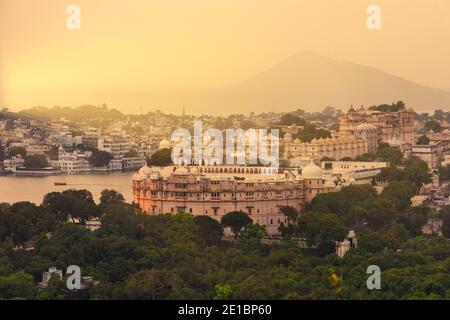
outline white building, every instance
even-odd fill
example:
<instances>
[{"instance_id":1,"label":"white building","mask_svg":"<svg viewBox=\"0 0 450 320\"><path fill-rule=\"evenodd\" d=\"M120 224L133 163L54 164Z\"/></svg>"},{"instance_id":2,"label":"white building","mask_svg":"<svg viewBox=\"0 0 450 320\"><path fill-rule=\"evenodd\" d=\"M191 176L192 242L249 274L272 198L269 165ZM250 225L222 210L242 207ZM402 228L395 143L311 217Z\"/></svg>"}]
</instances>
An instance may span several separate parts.
<instances>
[{"instance_id":1,"label":"white building","mask_svg":"<svg viewBox=\"0 0 450 320\"><path fill-rule=\"evenodd\" d=\"M4 170L7 171L15 172L17 169L24 166L24 160L21 155L18 155L14 156L10 159L5 159L3 162Z\"/></svg>"},{"instance_id":2,"label":"white building","mask_svg":"<svg viewBox=\"0 0 450 320\"><path fill-rule=\"evenodd\" d=\"M343 184L370 184L373 178L380 173L382 168L385 168L389 166L389 162L369 162L347 161L321 161L321 168L323 169L324 175L330 177L335 181L339 181Z\"/></svg>"},{"instance_id":3,"label":"white building","mask_svg":"<svg viewBox=\"0 0 450 320\"><path fill-rule=\"evenodd\" d=\"M51 161L52 166L57 167L62 171L60 172L69 173L84 172L91 171L92 167L88 159L93 153L88 151L83 152L79 151L70 152L66 152L61 146L58 153L58 160Z\"/></svg>"},{"instance_id":4,"label":"white building","mask_svg":"<svg viewBox=\"0 0 450 320\"><path fill-rule=\"evenodd\" d=\"M130 150L130 143L128 139L114 136L115 137L111 137L99 138L98 141L98 149L101 151L105 151L113 155L114 159L122 159L126 153Z\"/></svg>"}]
</instances>

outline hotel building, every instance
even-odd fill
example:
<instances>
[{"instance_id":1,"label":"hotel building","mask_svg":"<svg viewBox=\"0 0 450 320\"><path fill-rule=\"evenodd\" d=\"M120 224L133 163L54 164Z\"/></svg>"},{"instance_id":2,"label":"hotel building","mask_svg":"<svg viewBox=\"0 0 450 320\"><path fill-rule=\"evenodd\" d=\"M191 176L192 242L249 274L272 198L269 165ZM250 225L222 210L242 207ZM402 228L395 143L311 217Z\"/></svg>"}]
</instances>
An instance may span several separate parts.
<instances>
[{"instance_id":1,"label":"hotel building","mask_svg":"<svg viewBox=\"0 0 450 320\"><path fill-rule=\"evenodd\" d=\"M279 235L278 227L282 223L286 224L287 219L280 211L281 206L291 206L299 211L319 193L334 191L335 185L325 180L322 175L322 169L315 165L309 164L300 171L296 169L284 169L264 167L222 166L171 166L162 168L144 166L137 174L133 175L132 182L134 201L146 214L156 214L186 212L196 215L207 215L219 221L227 213L233 211L242 211L248 214L255 223L266 225L268 235Z\"/></svg>"}]
</instances>

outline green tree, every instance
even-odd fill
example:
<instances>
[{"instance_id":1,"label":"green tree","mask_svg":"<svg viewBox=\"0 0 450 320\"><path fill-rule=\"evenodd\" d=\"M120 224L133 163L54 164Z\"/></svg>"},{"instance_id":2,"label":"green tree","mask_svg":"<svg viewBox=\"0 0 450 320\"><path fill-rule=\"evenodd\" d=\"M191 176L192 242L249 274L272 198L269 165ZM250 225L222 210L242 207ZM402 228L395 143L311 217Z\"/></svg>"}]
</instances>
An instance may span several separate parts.
<instances>
[{"instance_id":1,"label":"green tree","mask_svg":"<svg viewBox=\"0 0 450 320\"><path fill-rule=\"evenodd\" d=\"M440 166L438 170L439 174L439 179L442 181L449 180L450 178L450 165L446 165L448 166Z\"/></svg>"},{"instance_id":2,"label":"green tree","mask_svg":"<svg viewBox=\"0 0 450 320\"><path fill-rule=\"evenodd\" d=\"M208 216L204 215L194 216L193 220L196 225L198 229L197 234L201 243L208 246L211 245L218 245L221 241L223 234L223 228L221 224L216 220Z\"/></svg>"},{"instance_id":3,"label":"green tree","mask_svg":"<svg viewBox=\"0 0 450 320\"><path fill-rule=\"evenodd\" d=\"M447 206L443 211L442 216L443 222L442 231L443 235L447 238L450 238L450 208Z\"/></svg>"},{"instance_id":4,"label":"green tree","mask_svg":"<svg viewBox=\"0 0 450 320\"><path fill-rule=\"evenodd\" d=\"M5 276L0 276L0 297L6 299L22 298L27 299L34 299L36 292L36 288L32 276L23 272L18 272Z\"/></svg>"},{"instance_id":5,"label":"green tree","mask_svg":"<svg viewBox=\"0 0 450 320\"><path fill-rule=\"evenodd\" d=\"M109 152L97 150L96 149L92 151L92 154L88 159L92 166L97 167L104 167L108 166L113 157Z\"/></svg>"},{"instance_id":6,"label":"green tree","mask_svg":"<svg viewBox=\"0 0 450 320\"><path fill-rule=\"evenodd\" d=\"M299 219L300 233L305 237L307 242L310 247L317 246L319 250L325 253L330 253L334 251L335 245L335 241L341 241L344 239L348 232L342 221L337 215L331 213L309 212Z\"/></svg>"},{"instance_id":7,"label":"green tree","mask_svg":"<svg viewBox=\"0 0 450 320\"><path fill-rule=\"evenodd\" d=\"M38 295L38 299L43 300L63 300L67 299L70 295L70 291L68 290L67 285L65 281L60 279L58 275L54 274L52 274L46 288L43 289Z\"/></svg>"},{"instance_id":8,"label":"green tree","mask_svg":"<svg viewBox=\"0 0 450 320\"><path fill-rule=\"evenodd\" d=\"M48 161L45 155L39 154L37 154L35 155L28 156L25 160L24 165L26 168L43 168L48 167L50 166Z\"/></svg>"},{"instance_id":9,"label":"green tree","mask_svg":"<svg viewBox=\"0 0 450 320\"><path fill-rule=\"evenodd\" d=\"M406 178L415 184L417 191L424 185L432 182L427 163L422 160L415 158L405 161L405 168L404 170Z\"/></svg>"},{"instance_id":10,"label":"green tree","mask_svg":"<svg viewBox=\"0 0 450 320\"><path fill-rule=\"evenodd\" d=\"M435 120L430 120L425 123L424 127L427 131L431 130L436 133L437 133L441 131L441 127L439 122Z\"/></svg>"},{"instance_id":11,"label":"green tree","mask_svg":"<svg viewBox=\"0 0 450 320\"><path fill-rule=\"evenodd\" d=\"M17 155L22 155L20 156L24 159L26 159L27 155L27 152L25 148L23 147L10 147L8 153L8 157L10 158Z\"/></svg>"},{"instance_id":12,"label":"green tree","mask_svg":"<svg viewBox=\"0 0 450 320\"><path fill-rule=\"evenodd\" d=\"M396 203L396 205L400 210L404 210L410 207L411 203L410 199L414 196L416 190L414 185L408 181L392 181L389 185L384 188L381 194L382 197L384 197L393 203Z\"/></svg>"},{"instance_id":13,"label":"green tree","mask_svg":"<svg viewBox=\"0 0 450 320\"><path fill-rule=\"evenodd\" d=\"M417 142L418 145L428 145L430 144L430 140L426 135L422 135L421 138L420 136Z\"/></svg>"},{"instance_id":14,"label":"green tree","mask_svg":"<svg viewBox=\"0 0 450 320\"><path fill-rule=\"evenodd\" d=\"M119 204L121 204L125 202L123 195L115 190L104 189L101 193L99 206L102 210L104 213L108 206Z\"/></svg>"},{"instance_id":15,"label":"green tree","mask_svg":"<svg viewBox=\"0 0 450 320\"><path fill-rule=\"evenodd\" d=\"M244 228L251 223L252 223L252 219L245 213L241 211L234 211L226 214L221 218L221 224L225 227L229 227L234 234L235 235L235 239L237 239L241 232L243 228Z\"/></svg>"},{"instance_id":16,"label":"green tree","mask_svg":"<svg viewBox=\"0 0 450 320\"><path fill-rule=\"evenodd\" d=\"M139 153L135 150L134 149L130 149L124 156L125 157L139 157Z\"/></svg>"},{"instance_id":17,"label":"green tree","mask_svg":"<svg viewBox=\"0 0 450 320\"><path fill-rule=\"evenodd\" d=\"M305 120L301 118L288 113L288 114L283 115L280 119L280 125L285 126L297 125L298 126L303 126L307 123L306 122Z\"/></svg>"},{"instance_id":18,"label":"green tree","mask_svg":"<svg viewBox=\"0 0 450 320\"><path fill-rule=\"evenodd\" d=\"M125 292L128 298L134 300L157 300L168 299L173 289L173 285L171 283L171 276L170 272L163 270L144 270L131 275L124 285Z\"/></svg>"},{"instance_id":19,"label":"green tree","mask_svg":"<svg viewBox=\"0 0 450 320\"><path fill-rule=\"evenodd\" d=\"M101 215L101 211L94 201L91 193L87 190L68 189L60 193L54 192L46 195L41 206L45 210L56 215L60 224L67 222L67 218L78 219L82 225L83 223L91 218L98 217Z\"/></svg>"},{"instance_id":20,"label":"green tree","mask_svg":"<svg viewBox=\"0 0 450 320\"><path fill-rule=\"evenodd\" d=\"M256 250L261 248L261 241L263 237L267 235L266 231L266 227L264 225L254 224L248 224L242 232L239 238L239 245L245 250Z\"/></svg>"},{"instance_id":21,"label":"green tree","mask_svg":"<svg viewBox=\"0 0 450 320\"><path fill-rule=\"evenodd\" d=\"M231 299L233 295L233 291L231 285L227 284L216 284L214 288L215 288L215 295L213 299L216 300L226 300Z\"/></svg>"},{"instance_id":22,"label":"green tree","mask_svg":"<svg viewBox=\"0 0 450 320\"><path fill-rule=\"evenodd\" d=\"M172 149L162 149L157 151L148 159L147 164L149 166L167 166L173 164L172 161L172 157L171 152L172 154Z\"/></svg>"},{"instance_id":23,"label":"green tree","mask_svg":"<svg viewBox=\"0 0 450 320\"><path fill-rule=\"evenodd\" d=\"M376 153L376 158L382 161L386 161L390 163L390 165L394 167L402 163L403 157L403 156L399 148L391 147L388 144L384 143L380 143L378 149Z\"/></svg>"},{"instance_id":24,"label":"green tree","mask_svg":"<svg viewBox=\"0 0 450 320\"><path fill-rule=\"evenodd\" d=\"M278 209L287 217L289 223L297 221L299 213L298 212L296 209L290 206L282 206Z\"/></svg>"}]
</instances>

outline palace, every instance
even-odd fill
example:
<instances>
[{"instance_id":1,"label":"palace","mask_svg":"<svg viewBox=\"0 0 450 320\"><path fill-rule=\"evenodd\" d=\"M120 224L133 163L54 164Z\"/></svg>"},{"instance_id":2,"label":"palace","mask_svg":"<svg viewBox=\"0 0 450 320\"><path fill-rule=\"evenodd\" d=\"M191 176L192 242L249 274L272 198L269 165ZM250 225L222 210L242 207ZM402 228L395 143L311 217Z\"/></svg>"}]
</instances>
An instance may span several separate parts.
<instances>
[{"instance_id":1,"label":"palace","mask_svg":"<svg viewBox=\"0 0 450 320\"><path fill-rule=\"evenodd\" d=\"M356 110L351 107L347 114L339 117L340 132L351 132L358 128L359 125L364 124L371 124L377 129L378 143L384 142L394 146L399 146L403 144L414 145L414 111L410 108L403 107L396 111L383 111L366 109L362 106L360 109Z\"/></svg>"},{"instance_id":2,"label":"palace","mask_svg":"<svg viewBox=\"0 0 450 320\"><path fill-rule=\"evenodd\" d=\"M266 167L222 166L196 166L142 167L137 174L133 175L132 182L134 201L146 214L156 214L186 212L196 215L207 215L219 221L224 214L233 211L242 211L248 214L255 223L266 225L268 235L275 235L279 234L278 228L281 223L286 223L287 219L280 211L281 206L291 206L299 211L319 193L334 191L336 185L325 180L322 174L322 169L310 163L301 170L295 169L283 169Z\"/></svg>"},{"instance_id":3,"label":"palace","mask_svg":"<svg viewBox=\"0 0 450 320\"><path fill-rule=\"evenodd\" d=\"M282 159L291 163L291 164L296 163L297 159L308 158L318 161L325 157L332 158L338 160L345 158L354 158L365 153L369 152L371 145L374 141L368 140L366 136L357 136L349 133L343 134L337 134L330 138L326 138L314 139L309 142L303 142L298 139L293 140L291 134L287 133L281 141Z\"/></svg>"}]
</instances>

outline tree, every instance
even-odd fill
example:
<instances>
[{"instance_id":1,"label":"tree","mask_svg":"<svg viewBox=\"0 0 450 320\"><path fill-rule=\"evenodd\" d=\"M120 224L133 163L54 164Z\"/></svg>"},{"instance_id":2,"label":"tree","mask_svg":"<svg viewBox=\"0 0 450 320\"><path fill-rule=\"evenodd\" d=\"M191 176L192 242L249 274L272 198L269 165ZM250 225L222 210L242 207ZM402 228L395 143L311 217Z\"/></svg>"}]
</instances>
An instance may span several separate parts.
<instances>
[{"instance_id":1,"label":"tree","mask_svg":"<svg viewBox=\"0 0 450 320\"><path fill-rule=\"evenodd\" d=\"M436 133L437 133L441 131L441 127L439 122L435 120L430 120L425 123L424 127L427 131L431 130Z\"/></svg>"},{"instance_id":2,"label":"tree","mask_svg":"<svg viewBox=\"0 0 450 320\"><path fill-rule=\"evenodd\" d=\"M235 239L237 239L240 234L242 229L246 227L248 224L252 223L252 219L245 213L241 211L235 211L227 213L223 216L221 220L221 224L225 227L229 227L234 234L235 235Z\"/></svg>"},{"instance_id":3,"label":"tree","mask_svg":"<svg viewBox=\"0 0 450 320\"><path fill-rule=\"evenodd\" d=\"M192 219L196 225L198 229L197 235L201 243L208 246L213 245L218 245L221 241L223 234L223 228L220 223L216 220L208 216L204 215L196 216Z\"/></svg>"},{"instance_id":4,"label":"tree","mask_svg":"<svg viewBox=\"0 0 450 320\"><path fill-rule=\"evenodd\" d=\"M442 231L443 235L447 238L450 238L450 207L446 206L448 207L444 208L442 215L443 222Z\"/></svg>"},{"instance_id":5,"label":"tree","mask_svg":"<svg viewBox=\"0 0 450 320\"><path fill-rule=\"evenodd\" d=\"M0 141L0 161L3 161L4 160L6 156L5 149L1 143Z\"/></svg>"},{"instance_id":6,"label":"tree","mask_svg":"<svg viewBox=\"0 0 450 320\"><path fill-rule=\"evenodd\" d=\"M391 147L390 148L389 144L384 143L380 143L378 149L376 153L376 158L377 158L382 161L386 161L389 162L392 167L394 167L398 165L402 162L403 158L403 156L399 148Z\"/></svg>"},{"instance_id":7,"label":"tree","mask_svg":"<svg viewBox=\"0 0 450 320\"><path fill-rule=\"evenodd\" d=\"M291 114L284 114L280 119L280 125L287 126L295 125L300 126L304 126L306 122L305 120L299 117L295 116Z\"/></svg>"},{"instance_id":8,"label":"tree","mask_svg":"<svg viewBox=\"0 0 450 320\"><path fill-rule=\"evenodd\" d=\"M50 165L45 155L40 154L36 154L36 155L29 156L25 159L24 164L25 167L28 168L42 168L49 167Z\"/></svg>"},{"instance_id":9,"label":"tree","mask_svg":"<svg viewBox=\"0 0 450 320\"><path fill-rule=\"evenodd\" d=\"M135 150L133 149L131 149L123 156L127 158L130 157L130 158L133 157L139 157L139 153Z\"/></svg>"},{"instance_id":10,"label":"tree","mask_svg":"<svg viewBox=\"0 0 450 320\"><path fill-rule=\"evenodd\" d=\"M289 223L297 221L299 213L298 212L296 209L290 206L282 206L278 209L287 217Z\"/></svg>"},{"instance_id":11,"label":"tree","mask_svg":"<svg viewBox=\"0 0 450 320\"><path fill-rule=\"evenodd\" d=\"M97 167L104 167L108 166L113 157L109 152L97 150L95 149L92 154L88 159L92 166Z\"/></svg>"},{"instance_id":12,"label":"tree","mask_svg":"<svg viewBox=\"0 0 450 320\"><path fill-rule=\"evenodd\" d=\"M425 184L431 183L431 175L429 171L427 163L422 160L415 158L405 161L405 167L404 171L405 173L405 177L416 185L417 191Z\"/></svg>"},{"instance_id":13,"label":"tree","mask_svg":"<svg viewBox=\"0 0 450 320\"><path fill-rule=\"evenodd\" d=\"M71 189L60 192L54 192L46 195L41 206L46 210L54 214L58 217L58 222L61 224L65 223L69 217L73 219L79 219L81 224L84 224L86 220L95 217L99 217L101 212L94 201L91 193L87 190L80 190Z\"/></svg>"},{"instance_id":14,"label":"tree","mask_svg":"<svg viewBox=\"0 0 450 320\"><path fill-rule=\"evenodd\" d=\"M10 158L17 155L22 155L20 156L24 159L26 159L27 155L27 152L25 148L21 147L10 147L8 153L8 157Z\"/></svg>"},{"instance_id":15,"label":"tree","mask_svg":"<svg viewBox=\"0 0 450 320\"><path fill-rule=\"evenodd\" d=\"M33 299L36 291L36 288L32 276L23 272L17 272L6 276L0 277L0 297L6 299L22 298L25 299Z\"/></svg>"},{"instance_id":16,"label":"tree","mask_svg":"<svg viewBox=\"0 0 450 320\"><path fill-rule=\"evenodd\" d=\"M60 279L58 275L54 274L52 274L46 288L39 292L38 298L42 300L64 300L68 298L70 294L70 291L68 290L67 285L65 281Z\"/></svg>"},{"instance_id":17,"label":"tree","mask_svg":"<svg viewBox=\"0 0 450 320\"><path fill-rule=\"evenodd\" d=\"M107 207L112 205L121 204L125 202L123 195L115 190L110 190L106 189L101 192L99 207L104 211L105 211Z\"/></svg>"},{"instance_id":18,"label":"tree","mask_svg":"<svg viewBox=\"0 0 450 320\"><path fill-rule=\"evenodd\" d=\"M411 204L410 198L414 196L416 190L414 185L409 181L392 181L389 185L384 188L381 194L381 196L386 198L393 203L396 203L396 205L400 210L404 210L408 208Z\"/></svg>"},{"instance_id":19,"label":"tree","mask_svg":"<svg viewBox=\"0 0 450 320\"><path fill-rule=\"evenodd\" d=\"M172 161L172 154L171 156L172 150L170 149L162 149L157 151L148 159L147 164L149 166L167 166L173 164Z\"/></svg>"},{"instance_id":20,"label":"tree","mask_svg":"<svg viewBox=\"0 0 450 320\"><path fill-rule=\"evenodd\" d=\"M423 135L418 139L417 144L420 145L429 145L430 143L430 139L425 135Z\"/></svg>"},{"instance_id":21,"label":"tree","mask_svg":"<svg viewBox=\"0 0 450 320\"><path fill-rule=\"evenodd\" d=\"M317 246L320 251L324 253L329 253L334 252L335 245L335 241L341 241L344 239L348 232L342 221L337 215L331 213L309 212L303 216L299 220L300 233L305 237L307 242L310 247Z\"/></svg>"},{"instance_id":22,"label":"tree","mask_svg":"<svg viewBox=\"0 0 450 320\"><path fill-rule=\"evenodd\" d=\"M66 222L69 217L69 211L67 208L66 199L65 195L63 195L59 192L50 192L52 193L47 193L44 197L41 207L47 212L54 214L57 220L57 223L62 224L66 223Z\"/></svg>"},{"instance_id":23,"label":"tree","mask_svg":"<svg viewBox=\"0 0 450 320\"><path fill-rule=\"evenodd\" d=\"M263 237L267 235L265 226L257 224L248 224L242 232L239 238L239 245L245 250L256 250L261 248L261 241Z\"/></svg>"},{"instance_id":24,"label":"tree","mask_svg":"<svg viewBox=\"0 0 450 320\"><path fill-rule=\"evenodd\" d=\"M450 178L450 165L448 165L444 167L442 166L440 166L438 170L439 174L439 179L442 181L449 180Z\"/></svg>"},{"instance_id":25,"label":"tree","mask_svg":"<svg viewBox=\"0 0 450 320\"><path fill-rule=\"evenodd\" d=\"M124 285L125 292L128 298L134 300L157 300L168 299L173 289L171 282L171 276L170 272L163 270L144 270L131 275Z\"/></svg>"},{"instance_id":26,"label":"tree","mask_svg":"<svg viewBox=\"0 0 450 320\"><path fill-rule=\"evenodd\" d=\"M233 295L233 291L231 285L227 284L218 284L214 286L215 290L215 295L213 299L216 300L226 300L231 299L231 298Z\"/></svg>"},{"instance_id":27,"label":"tree","mask_svg":"<svg viewBox=\"0 0 450 320\"><path fill-rule=\"evenodd\" d=\"M385 248L385 245L384 240L380 235L369 228L365 228L365 229L361 231L358 235L358 250L362 250L362 251L370 253L374 253L379 252Z\"/></svg>"}]
</instances>

